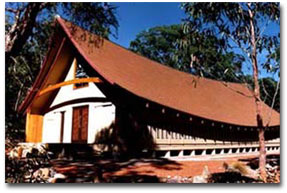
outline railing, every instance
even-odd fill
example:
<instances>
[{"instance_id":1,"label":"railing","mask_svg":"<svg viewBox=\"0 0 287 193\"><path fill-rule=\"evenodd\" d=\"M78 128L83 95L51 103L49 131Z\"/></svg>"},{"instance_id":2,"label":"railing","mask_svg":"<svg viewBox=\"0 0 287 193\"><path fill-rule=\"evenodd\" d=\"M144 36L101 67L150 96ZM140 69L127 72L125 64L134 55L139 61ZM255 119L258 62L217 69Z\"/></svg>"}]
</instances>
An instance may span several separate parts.
<instances>
[{"instance_id":1,"label":"railing","mask_svg":"<svg viewBox=\"0 0 287 193\"><path fill-rule=\"evenodd\" d=\"M174 150L179 149L177 150L198 149L205 149L228 148L239 148L243 147L250 148L255 148L259 146L258 142L254 141L246 142L226 141L222 141L206 139L199 138L184 134L178 132L170 131L163 129L149 126L148 128L150 132L153 137L154 141L157 145L157 149L160 150ZM266 141L266 147L276 147L280 146L280 138L272 140Z\"/></svg>"}]
</instances>

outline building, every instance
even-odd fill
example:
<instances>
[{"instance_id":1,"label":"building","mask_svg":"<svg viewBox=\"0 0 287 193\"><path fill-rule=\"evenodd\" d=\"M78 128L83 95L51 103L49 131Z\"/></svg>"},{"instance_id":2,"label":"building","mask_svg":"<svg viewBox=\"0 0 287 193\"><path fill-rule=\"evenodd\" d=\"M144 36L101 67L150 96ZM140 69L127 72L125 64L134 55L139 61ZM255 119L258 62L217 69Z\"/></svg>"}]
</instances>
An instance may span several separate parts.
<instances>
[{"instance_id":1,"label":"building","mask_svg":"<svg viewBox=\"0 0 287 193\"><path fill-rule=\"evenodd\" d=\"M256 116L255 101L251 91L243 84L231 83L211 80L175 70L136 54L60 18L57 18L55 32L50 44L49 50L35 83L18 110L26 114L26 142L62 143L94 143L113 149L118 142L117 148L123 149L128 148L134 151L155 150L162 156L216 154L250 152L258 151L258 130ZM275 111L262 102L264 126L268 125L264 135L267 141L267 150L279 150L280 144L280 115Z\"/></svg>"}]
</instances>

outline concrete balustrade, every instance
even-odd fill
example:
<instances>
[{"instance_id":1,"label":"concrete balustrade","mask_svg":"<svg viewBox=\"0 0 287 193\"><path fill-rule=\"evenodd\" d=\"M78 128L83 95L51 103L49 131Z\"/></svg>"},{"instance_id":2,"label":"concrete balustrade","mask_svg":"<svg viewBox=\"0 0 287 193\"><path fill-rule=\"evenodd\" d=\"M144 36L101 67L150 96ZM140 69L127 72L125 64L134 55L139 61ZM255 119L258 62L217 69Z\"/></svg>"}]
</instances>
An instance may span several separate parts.
<instances>
[{"instance_id":1,"label":"concrete balustrade","mask_svg":"<svg viewBox=\"0 0 287 193\"><path fill-rule=\"evenodd\" d=\"M156 156L161 155L159 156L168 158L173 157L183 157L214 156L218 155L225 156L223 155L242 154L255 154L259 152L259 144L255 141L251 142L227 141L223 141L199 138L200 137L195 137L185 133L181 133L177 131L163 129L150 126L149 125L148 130L153 137L155 144L157 144L157 150L155 151L160 151L162 153L156 154ZM280 138L272 140L266 141L266 152L280 152Z\"/></svg>"},{"instance_id":2,"label":"concrete balustrade","mask_svg":"<svg viewBox=\"0 0 287 193\"><path fill-rule=\"evenodd\" d=\"M255 147L247 147L243 148L216 148L210 149L212 148L206 149L200 149L180 150L174 150L160 151L161 153L157 154L154 153L156 152L155 150L153 155L155 156L162 155L161 157L167 158L182 157L191 157L210 156L223 155L242 154L250 154L257 153L259 150L259 148ZM270 147L266 147L266 151L269 152L275 152L280 151L280 147L278 146L268 146Z\"/></svg>"},{"instance_id":3,"label":"concrete balustrade","mask_svg":"<svg viewBox=\"0 0 287 193\"><path fill-rule=\"evenodd\" d=\"M195 156L195 150L192 150L190 155L193 156Z\"/></svg>"},{"instance_id":4,"label":"concrete balustrade","mask_svg":"<svg viewBox=\"0 0 287 193\"><path fill-rule=\"evenodd\" d=\"M206 155L206 150L203 150L201 155Z\"/></svg>"}]
</instances>

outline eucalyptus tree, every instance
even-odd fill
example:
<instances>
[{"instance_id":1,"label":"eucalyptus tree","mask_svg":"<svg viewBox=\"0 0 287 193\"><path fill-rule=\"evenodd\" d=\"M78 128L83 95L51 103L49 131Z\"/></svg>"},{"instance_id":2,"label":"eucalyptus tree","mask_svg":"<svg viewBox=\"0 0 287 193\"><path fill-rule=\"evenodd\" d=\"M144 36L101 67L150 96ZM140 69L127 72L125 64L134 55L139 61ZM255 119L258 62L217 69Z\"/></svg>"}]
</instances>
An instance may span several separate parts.
<instances>
[{"instance_id":1,"label":"eucalyptus tree","mask_svg":"<svg viewBox=\"0 0 287 193\"><path fill-rule=\"evenodd\" d=\"M280 14L279 3L183 3L182 7L187 15L184 25L184 31L187 35L200 32L202 34L213 35L221 40L221 49L226 50L237 50L237 53L244 57L244 61L247 66L252 67L252 74L254 98L256 105L256 118L259 129L258 135L260 150L259 163L260 173L262 180L266 181L266 171L265 166L266 162L265 141L264 133L265 129L268 125L263 125L262 106L261 101L259 79L259 73L261 68L265 68L269 71L275 73L279 73L278 60L274 59L275 50L280 47L280 30L273 30L273 34L267 31L271 27L279 29L280 23ZM259 56L261 56L265 53L269 53L270 57L265 57L265 61L259 60ZM182 42L187 48L190 43L183 38Z\"/></svg>"},{"instance_id":2,"label":"eucalyptus tree","mask_svg":"<svg viewBox=\"0 0 287 193\"><path fill-rule=\"evenodd\" d=\"M219 44L222 43L214 36L205 36L198 33L194 33L187 36L183 33L182 25L176 23L175 25L154 27L139 33L133 41L131 41L129 49L139 54L163 64L179 70L191 73L195 75L202 75L208 78L233 82L237 82L241 80L236 77L237 74L242 74L241 67L243 59L240 55L236 54L232 51L228 52L223 52L220 48ZM183 49L180 41L183 37L189 40L190 44ZM192 56L197 56L195 61L191 62ZM230 69L227 72L226 69Z\"/></svg>"}]
</instances>

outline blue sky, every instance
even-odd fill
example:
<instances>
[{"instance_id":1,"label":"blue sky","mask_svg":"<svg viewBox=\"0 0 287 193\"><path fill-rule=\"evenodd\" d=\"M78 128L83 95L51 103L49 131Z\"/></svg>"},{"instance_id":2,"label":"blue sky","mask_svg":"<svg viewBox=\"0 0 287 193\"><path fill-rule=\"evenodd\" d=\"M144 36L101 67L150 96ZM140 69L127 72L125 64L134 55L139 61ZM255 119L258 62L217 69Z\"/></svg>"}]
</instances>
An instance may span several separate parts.
<instances>
[{"instance_id":1,"label":"blue sky","mask_svg":"<svg viewBox=\"0 0 287 193\"><path fill-rule=\"evenodd\" d=\"M180 7L180 3L111 3L118 7L117 12L119 23L118 38L110 37L112 41L121 45L128 48L131 41L135 39L136 35L140 32L156 26L176 24L181 23L181 19L183 19L185 15L183 10Z\"/></svg>"}]
</instances>

